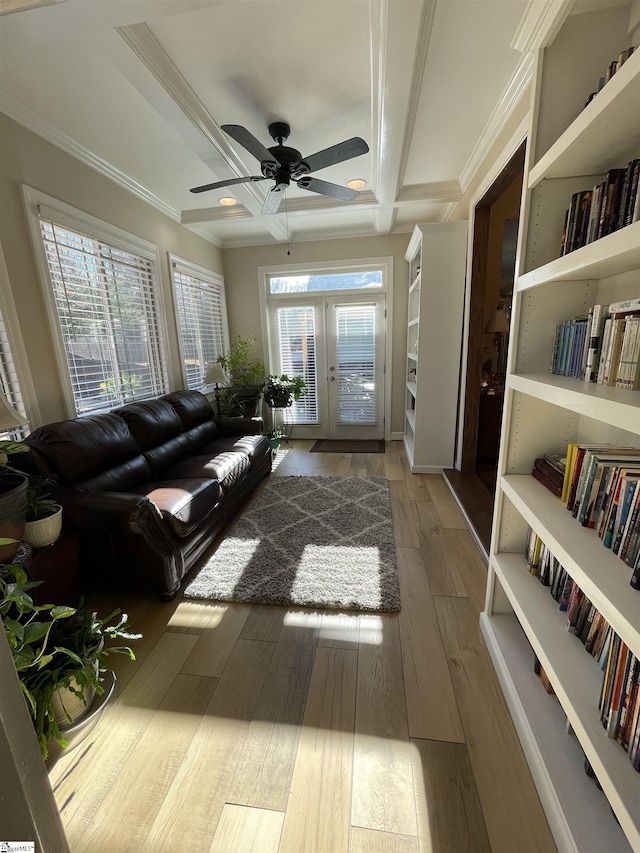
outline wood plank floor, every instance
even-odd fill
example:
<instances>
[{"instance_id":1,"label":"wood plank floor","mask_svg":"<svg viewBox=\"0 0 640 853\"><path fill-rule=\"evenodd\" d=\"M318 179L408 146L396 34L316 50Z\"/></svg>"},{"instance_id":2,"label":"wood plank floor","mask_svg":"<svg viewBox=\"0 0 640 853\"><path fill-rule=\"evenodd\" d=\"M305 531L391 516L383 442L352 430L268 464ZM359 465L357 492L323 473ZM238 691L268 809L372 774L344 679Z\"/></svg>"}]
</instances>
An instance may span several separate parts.
<instances>
[{"instance_id":1,"label":"wood plank floor","mask_svg":"<svg viewBox=\"0 0 640 853\"><path fill-rule=\"evenodd\" d=\"M398 614L320 613L297 609L175 600L165 604L149 597L96 594L89 603L102 614L119 605L144 637L136 645L137 661L117 660L117 693L89 740L59 761L49 774L73 853L165 853L514 853L552 853L556 850L478 626L487 569L447 488L438 475L410 475L401 442L387 443L385 454L309 454L312 441L297 441L279 451L273 476L293 475L386 476L390 481L402 604Z\"/></svg>"}]
</instances>

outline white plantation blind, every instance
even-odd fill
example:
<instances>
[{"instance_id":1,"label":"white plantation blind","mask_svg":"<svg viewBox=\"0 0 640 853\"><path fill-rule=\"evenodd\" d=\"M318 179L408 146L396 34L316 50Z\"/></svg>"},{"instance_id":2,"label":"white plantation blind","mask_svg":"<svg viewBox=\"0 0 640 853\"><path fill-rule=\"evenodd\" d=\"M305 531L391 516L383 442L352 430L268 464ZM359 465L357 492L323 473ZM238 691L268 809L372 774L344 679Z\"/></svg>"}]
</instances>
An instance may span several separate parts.
<instances>
[{"instance_id":1,"label":"white plantation blind","mask_svg":"<svg viewBox=\"0 0 640 853\"><path fill-rule=\"evenodd\" d=\"M178 262L172 264L180 343L186 381L188 389L201 389L208 364L214 362L225 352L225 321L224 290L221 282L216 282L213 275L205 277L193 273Z\"/></svg>"},{"instance_id":2,"label":"white plantation blind","mask_svg":"<svg viewBox=\"0 0 640 853\"><path fill-rule=\"evenodd\" d=\"M277 318L279 334L281 372L291 377L300 375L306 383L306 392L298 401L293 403L292 411L294 423L303 424L318 424L317 370L316 357L316 319L314 306L302 306L282 307L277 309Z\"/></svg>"},{"instance_id":3,"label":"white plantation blind","mask_svg":"<svg viewBox=\"0 0 640 853\"><path fill-rule=\"evenodd\" d=\"M155 291L156 267L154 260L134 251L115 246L41 218L40 225L46 259L71 380L74 402L78 414L110 409L135 399L149 399L169 391L161 342L160 321Z\"/></svg>"},{"instance_id":4,"label":"white plantation blind","mask_svg":"<svg viewBox=\"0 0 640 853\"><path fill-rule=\"evenodd\" d=\"M6 399L16 411L26 417L26 413L10 348L8 336L4 319L0 310L0 390ZM27 426L7 432L0 433L1 437L19 440L28 434L29 430Z\"/></svg>"},{"instance_id":5,"label":"white plantation blind","mask_svg":"<svg viewBox=\"0 0 640 853\"><path fill-rule=\"evenodd\" d=\"M348 424L352 423L377 424L376 355L376 304L371 304L334 305L336 338L336 366L338 389L338 423Z\"/></svg>"}]
</instances>

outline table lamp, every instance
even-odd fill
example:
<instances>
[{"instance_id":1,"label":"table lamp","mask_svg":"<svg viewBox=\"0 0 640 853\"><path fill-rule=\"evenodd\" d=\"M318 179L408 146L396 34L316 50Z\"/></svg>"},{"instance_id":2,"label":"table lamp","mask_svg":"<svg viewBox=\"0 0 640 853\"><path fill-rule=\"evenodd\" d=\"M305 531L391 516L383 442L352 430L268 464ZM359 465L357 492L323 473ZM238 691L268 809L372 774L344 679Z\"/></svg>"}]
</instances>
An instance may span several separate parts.
<instances>
[{"instance_id":1,"label":"table lamp","mask_svg":"<svg viewBox=\"0 0 640 853\"><path fill-rule=\"evenodd\" d=\"M219 362L207 363L207 370L204 379L204 384L207 385L215 384L215 397L218 417L220 417L220 399L219 384L226 384L227 378L223 369Z\"/></svg>"},{"instance_id":2,"label":"table lamp","mask_svg":"<svg viewBox=\"0 0 640 853\"><path fill-rule=\"evenodd\" d=\"M0 391L0 433L8 432L16 429L21 426L25 426L29 423L27 419L15 410L15 409Z\"/></svg>"}]
</instances>

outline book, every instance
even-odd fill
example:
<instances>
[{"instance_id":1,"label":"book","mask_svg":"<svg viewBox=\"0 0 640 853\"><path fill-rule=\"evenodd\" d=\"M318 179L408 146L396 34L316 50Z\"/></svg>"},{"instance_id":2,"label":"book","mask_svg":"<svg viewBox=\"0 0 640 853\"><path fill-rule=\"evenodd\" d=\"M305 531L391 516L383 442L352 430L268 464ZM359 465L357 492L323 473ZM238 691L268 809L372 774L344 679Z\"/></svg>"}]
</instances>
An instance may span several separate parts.
<instances>
[{"instance_id":1,"label":"book","mask_svg":"<svg viewBox=\"0 0 640 853\"><path fill-rule=\"evenodd\" d=\"M535 467L532 469L532 474L535 479L543 485L556 497L561 497L562 493L562 485L558 485L552 480L545 475L542 471Z\"/></svg>"},{"instance_id":2,"label":"book","mask_svg":"<svg viewBox=\"0 0 640 853\"><path fill-rule=\"evenodd\" d=\"M590 337L584 376L585 381L595 382L597 377L597 370L601 345L601 337L605 318L608 311L608 305L598 304L593 306L592 311L592 321L590 333Z\"/></svg>"},{"instance_id":3,"label":"book","mask_svg":"<svg viewBox=\"0 0 640 853\"><path fill-rule=\"evenodd\" d=\"M576 457L578 445L573 443L569 443L567 449L567 453L565 471L561 498L564 503L567 503Z\"/></svg>"},{"instance_id":4,"label":"book","mask_svg":"<svg viewBox=\"0 0 640 853\"><path fill-rule=\"evenodd\" d=\"M598 226L596 239L600 239L616 230L617 223L618 219L617 214L624 181L625 169L619 168L608 170L606 177L599 224Z\"/></svg>"},{"instance_id":5,"label":"book","mask_svg":"<svg viewBox=\"0 0 640 853\"><path fill-rule=\"evenodd\" d=\"M616 522L616 526L613 533L612 552L618 555L627 530L627 526L632 507L635 499L635 494L638 480L632 478L625 478L625 482L622 485L620 500L621 509L619 518Z\"/></svg>"},{"instance_id":6,"label":"book","mask_svg":"<svg viewBox=\"0 0 640 853\"><path fill-rule=\"evenodd\" d=\"M640 451L634 448L614 448L610 449L587 451L582 469L584 476L579 484L579 488L574 505L574 515L581 524L585 523L593 509L601 476L606 466L618 463L640 464Z\"/></svg>"},{"instance_id":7,"label":"book","mask_svg":"<svg viewBox=\"0 0 640 853\"><path fill-rule=\"evenodd\" d=\"M546 456L542 457L536 458L534 462L534 467L542 473L558 487L562 489L564 478L564 467L561 471L550 462Z\"/></svg>"}]
</instances>

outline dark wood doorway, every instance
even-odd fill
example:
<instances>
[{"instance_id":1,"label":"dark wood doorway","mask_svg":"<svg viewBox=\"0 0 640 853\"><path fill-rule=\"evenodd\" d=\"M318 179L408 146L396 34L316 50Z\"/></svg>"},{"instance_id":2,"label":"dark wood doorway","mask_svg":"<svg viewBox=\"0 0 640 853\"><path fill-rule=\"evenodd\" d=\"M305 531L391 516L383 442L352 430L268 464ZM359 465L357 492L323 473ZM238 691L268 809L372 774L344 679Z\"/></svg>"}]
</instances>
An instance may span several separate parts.
<instances>
[{"instance_id":1,"label":"dark wood doorway","mask_svg":"<svg viewBox=\"0 0 640 853\"><path fill-rule=\"evenodd\" d=\"M488 555L490 542L504 384L504 369L508 332L494 333L493 314L500 309L509 314L511 297L502 298L504 286L500 281L500 261L506 233L505 223L509 222L513 232L513 219L519 216L526 146L524 141L500 175L476 205L474 213L472 265L470 279L470 304L466 372L462 380L465 384L465 401L461 419L462 435L459 471L445 471L445 478L472 527L477 543Z\"/></svg>"}]
</instances>

